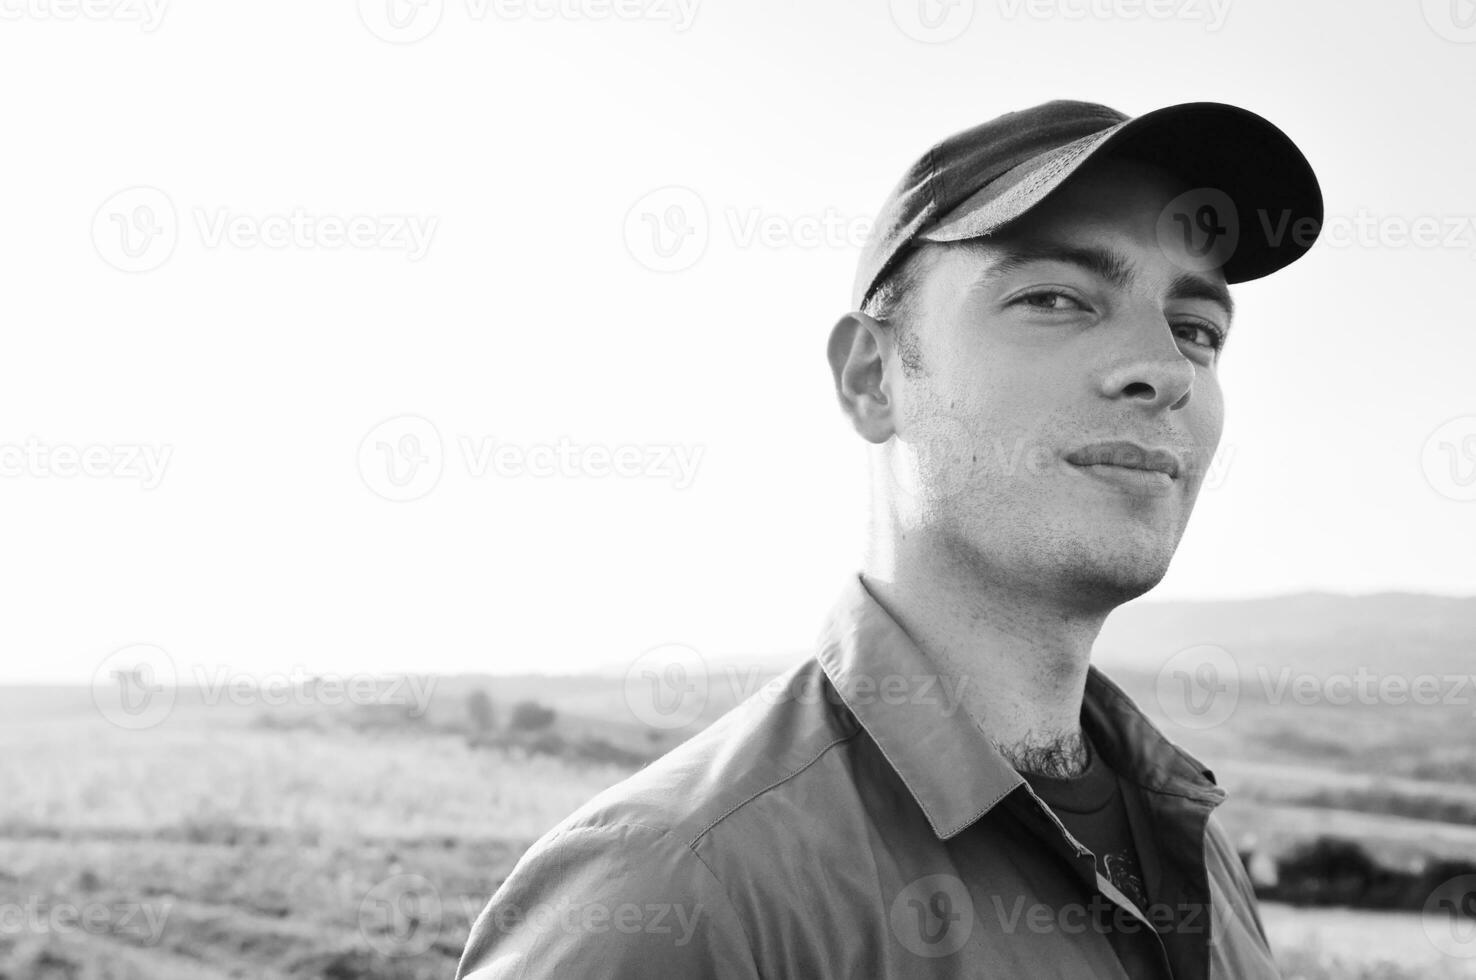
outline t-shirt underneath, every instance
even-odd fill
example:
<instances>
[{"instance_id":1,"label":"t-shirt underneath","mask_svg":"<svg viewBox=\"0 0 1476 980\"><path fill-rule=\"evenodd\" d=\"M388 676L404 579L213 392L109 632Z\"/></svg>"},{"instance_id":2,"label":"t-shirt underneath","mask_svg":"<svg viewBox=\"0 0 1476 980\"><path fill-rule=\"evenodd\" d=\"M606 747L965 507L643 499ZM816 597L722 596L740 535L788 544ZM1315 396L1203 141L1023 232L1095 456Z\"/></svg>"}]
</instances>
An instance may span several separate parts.
<instances>
[{"instance_id":1,"label":"t-shirt underneath","mask_svg":"<svg viewBox=\"0 0 1476 980\"><path fill-rule=\"evenodd\" d=\"M1123 795L1133 791L1106 762L1084 733L1089 760L1086 768L1078 777L1060 778L1021 772L1034 791L1052 810L1069 832L1094 855L1099 873L1106 878L1147 916L1150 903ZM1165 977L1158 940L1150 927L1103 898L1098 904L1103 910L1096 918L1097 926L1106 933L1128 976L1135 980Z\"/></svg>"}]
</instances>

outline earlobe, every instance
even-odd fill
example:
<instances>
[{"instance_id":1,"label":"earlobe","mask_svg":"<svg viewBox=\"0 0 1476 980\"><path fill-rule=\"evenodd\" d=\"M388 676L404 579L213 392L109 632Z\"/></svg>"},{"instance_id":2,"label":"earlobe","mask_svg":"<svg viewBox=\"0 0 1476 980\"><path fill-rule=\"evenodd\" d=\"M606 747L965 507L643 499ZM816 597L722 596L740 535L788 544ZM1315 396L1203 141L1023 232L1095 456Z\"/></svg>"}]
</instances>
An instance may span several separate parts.
<instances>
[{"instance_id":1,"label":"earlobe","mask_svg":"<svg viewBox=\"0 0 1476 980\"><path fill-rule=\"evenodd\" d=\"M894 433L893 416L894 401L891 396L887 357L889 338L884 327L868 314L852 312L841 317L831 331L827 352L839 404L857 432L870 442L883 443Z\"/></svg>"}]
</instances>

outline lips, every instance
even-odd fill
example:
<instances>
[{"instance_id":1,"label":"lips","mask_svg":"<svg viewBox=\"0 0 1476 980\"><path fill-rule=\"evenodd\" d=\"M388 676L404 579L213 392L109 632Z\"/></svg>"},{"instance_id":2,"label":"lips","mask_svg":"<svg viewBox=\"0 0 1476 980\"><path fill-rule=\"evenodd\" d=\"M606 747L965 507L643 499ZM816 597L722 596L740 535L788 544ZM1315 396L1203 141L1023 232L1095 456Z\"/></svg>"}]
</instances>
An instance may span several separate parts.
<instances>
[{"instance_id":1,"label":"lips","mask_svg":"<svg viewBox=\"0 0 1476 980\"><path fill-rule=\"evenodd\" d=\"M1079 466L1107 465L1133 469L1162 472L1176 479L1181 471L1182 465L1178 456L1170 450L1158 448L1151 449L1129 441L1110 441L1091 444L1072 451L1065 456L1066 461Z\"/></svg>"}]
</instances>

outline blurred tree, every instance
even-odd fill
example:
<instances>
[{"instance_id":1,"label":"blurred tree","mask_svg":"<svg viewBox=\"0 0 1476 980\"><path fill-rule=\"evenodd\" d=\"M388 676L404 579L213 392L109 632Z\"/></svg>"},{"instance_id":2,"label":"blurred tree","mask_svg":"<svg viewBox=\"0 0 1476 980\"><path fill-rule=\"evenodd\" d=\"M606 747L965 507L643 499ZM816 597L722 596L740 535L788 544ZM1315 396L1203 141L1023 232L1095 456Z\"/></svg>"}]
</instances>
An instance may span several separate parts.
<instances>
[{"instance_id":1,"label":"blurred tree","mask_svg":"<svg viewBox=\"0 0 1476 980\"><path fill-rule=\"evenodd\" d=\"M467 696L467 712L476 731L480 733L490 732L495 726L495 713L492 700L483 689L478 688L470 692Z\"/></svg>"},{"instance_id":2,"label":"blurred tree","mask_svg":"<svg viewBox=\"0 0 1476 980\"><path fill-rule=\"evenodd\" d=\"M522 701L513 706L510 724L514 730L527 731L534 731L549 727L553 722L556 716L556 711L535 701Z\"/></svg>"}]
</instances>

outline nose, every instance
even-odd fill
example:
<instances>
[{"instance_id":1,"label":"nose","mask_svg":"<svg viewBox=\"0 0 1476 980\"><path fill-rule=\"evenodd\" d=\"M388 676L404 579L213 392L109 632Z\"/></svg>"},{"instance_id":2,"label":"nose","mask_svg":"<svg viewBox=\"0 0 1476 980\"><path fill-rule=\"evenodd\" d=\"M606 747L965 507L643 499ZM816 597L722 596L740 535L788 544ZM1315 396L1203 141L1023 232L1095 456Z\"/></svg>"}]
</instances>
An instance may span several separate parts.
<instances>
[{"instance_id":1,"label":"nose","mask_svg":"<svg viewBox=\"0 0 1476 980\"><path fill-rule=\"evenodd\" d=\"M1143 409L1177 410L1189 405L1195 376L1195 365L1180 349L1167 322L1160 317L1155 322L1141 321L1134 329L1128 346L1118 348L1118 356L1101 377L1101 390L1106 397L1128 399L1138 402Z\"/></svg>"}]
</instances>

